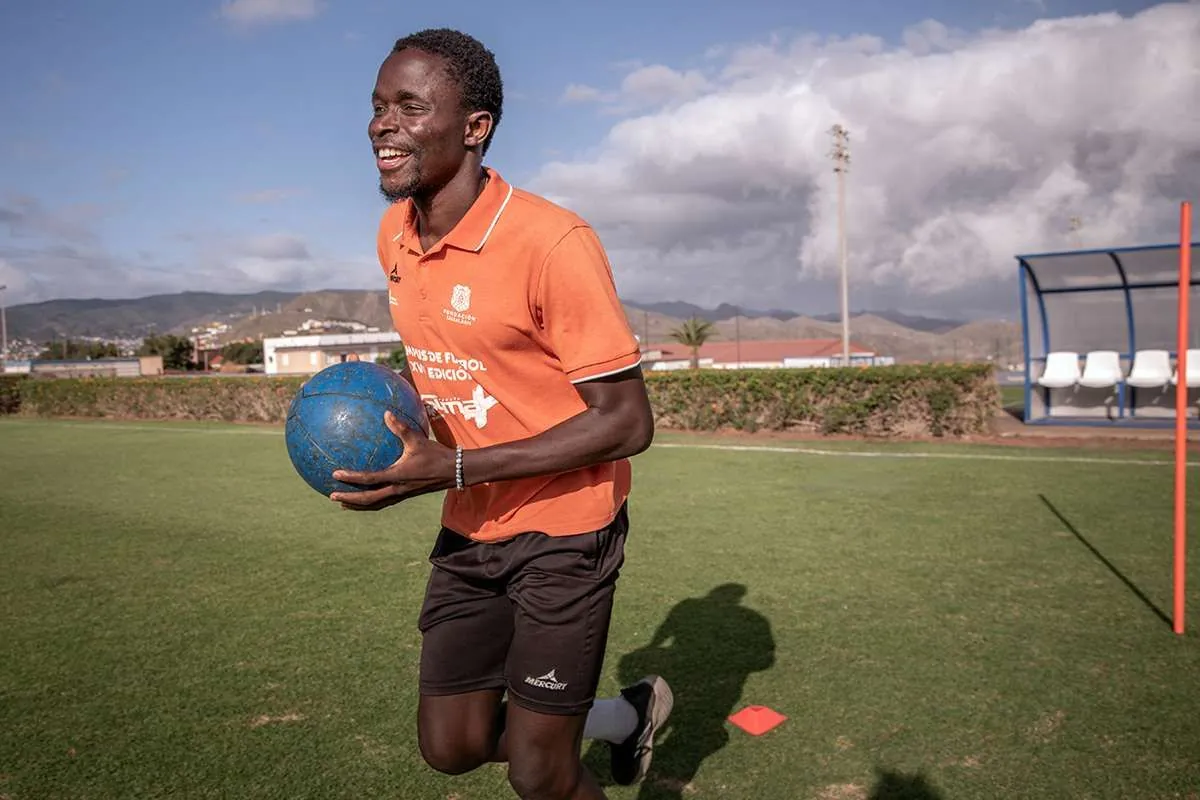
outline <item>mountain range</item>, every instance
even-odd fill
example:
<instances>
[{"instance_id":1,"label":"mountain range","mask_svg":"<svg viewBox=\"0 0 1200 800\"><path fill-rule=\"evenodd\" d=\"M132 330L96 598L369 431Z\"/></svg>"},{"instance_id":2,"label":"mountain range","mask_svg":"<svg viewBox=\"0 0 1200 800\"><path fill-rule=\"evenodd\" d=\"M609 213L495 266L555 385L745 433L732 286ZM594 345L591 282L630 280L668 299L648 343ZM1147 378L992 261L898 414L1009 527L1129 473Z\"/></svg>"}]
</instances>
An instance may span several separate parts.
<instances>
[{"instance_id":1,"label":"mountain range","mask_svg":"<svg viewBox=\"0 0 1200 800\"><path fill-rule=\"evenodd\" d=\"M129 339L156 333L186 334L222 322L230 326L223 340L257 339L296 329L309 319L351 321L383 329L391 328L386 295L383 291L327 290L306 293L267 291L249 294L229 294L193 291L126 299L63 299L13 306L7 310L8 336L42 342L66 336ZM972 321L915 316L888 310L854 311L850 323L852 341L900 361L977 360L992 357L1009 363L1020 356L1020 329L1014 323L1003 321ZM841 337L840 317L835 314L808 316L785 310L756 310L724 303L710 309L684 302L623 302L631 327L647 342L669 342L671 331L691 317L713 322L717 338L751 340Z\"/></svg>"}]
</instances>

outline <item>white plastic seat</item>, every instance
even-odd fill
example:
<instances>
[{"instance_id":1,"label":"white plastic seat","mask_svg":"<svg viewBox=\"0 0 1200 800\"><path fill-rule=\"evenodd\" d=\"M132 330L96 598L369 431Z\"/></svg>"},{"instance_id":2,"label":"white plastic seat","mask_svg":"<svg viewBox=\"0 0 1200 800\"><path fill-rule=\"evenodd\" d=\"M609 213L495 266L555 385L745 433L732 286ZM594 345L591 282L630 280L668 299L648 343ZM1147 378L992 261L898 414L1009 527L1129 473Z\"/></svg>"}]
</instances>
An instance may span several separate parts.
<instances>
[{"instance_id":1,"label":"white plastic seat","mask_svg":"<svg viewBox=\"0 0 1200 800\"><path fill-rule=\"evenodd\" d=\"M1063 388L1074 386L1080 379L1080 371L1077 353L1068 351L1049 352L1046 359L1044 372L1036 379L1039 385L1049 388Z\"/></svg>"},{"instance_id":2,"label":"white plastic seat","mask_svg":"<svg viewBox=\"0 0 1200 800\"><path fill-rule=\"evenodd\" d=\"M1200 386L1200 350L1194 349L1187 350L1186 379L1186 387L1193 387ZM1172 384L1178 384L1178 369L1177 366L1171 379Z\"/></svg>"},{"instance_id":3,"label":"white plastic seat","mask_svg":"<svg viewBox=\"0 0 1200 800\"><path fill-rule=\"evenodd\" d=\"M1136 353L1131 371L1126 380L1129 385L1140 388L1164 388L1173 380L1172 369L1169 352L1165 350L1141 350Z\"/></svg>"},{"instance_id":4,"label":"white plastic seat","mask_svg":"<svg viewBox=\"0 0 1200 800\"><path fill-rule=\"evenodd\" d=\"M1082 375L1078 381L1080 385L1090 388L1105 388L1118 385L1124 377L1120 362L1120 356L1118 352L1110 350L1092 351L1087 354Z\"/></svg>"}]
</instances>

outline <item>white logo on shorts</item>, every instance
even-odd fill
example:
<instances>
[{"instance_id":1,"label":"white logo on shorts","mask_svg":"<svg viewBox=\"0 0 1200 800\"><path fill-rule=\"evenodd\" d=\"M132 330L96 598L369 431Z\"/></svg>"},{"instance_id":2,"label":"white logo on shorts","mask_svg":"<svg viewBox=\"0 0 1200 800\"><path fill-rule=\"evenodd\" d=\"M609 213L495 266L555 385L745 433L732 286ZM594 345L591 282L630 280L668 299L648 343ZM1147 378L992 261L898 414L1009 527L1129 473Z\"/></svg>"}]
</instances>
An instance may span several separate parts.
<instances>
[{"instance_id":1,"label":"white logo on shorts","mask_svg":"<svg viewBox=\"0 0 1200 800\"><path fill-rule=\"evenodd\" d=\"M542 676L535 678L531 676L527 676L524 680L525 683L537 687L556 691L560 691L566 687L568 683L558 681L555 673L557 669L551 669L549 672Z\"/></svg>"}]
</instances>

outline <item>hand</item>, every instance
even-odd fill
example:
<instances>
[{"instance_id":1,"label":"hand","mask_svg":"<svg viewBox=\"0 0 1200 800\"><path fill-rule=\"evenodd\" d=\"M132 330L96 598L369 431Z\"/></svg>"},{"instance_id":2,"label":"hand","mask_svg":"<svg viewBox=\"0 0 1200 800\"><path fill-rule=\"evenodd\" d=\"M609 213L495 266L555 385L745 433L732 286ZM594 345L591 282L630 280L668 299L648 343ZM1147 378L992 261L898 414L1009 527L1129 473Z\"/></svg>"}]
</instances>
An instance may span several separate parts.
<instances>
[{"instance_id":1,"label":"hand","mask_svg":"<svg viewBox=\"0 0 1200 800\"><path fill-rule=\"evenodd\" d=\"M337 470L332 474L335 479L351 484L376 487L362 492L334 492L329 498L350 510L377 510L388 507L410 497L455 487L455 451L429 437L402 424L391 411L386 411L384 421L389 430L401 440L404 449L401 457L389 467L380 471Z\"/></svg>"}]
</instances>

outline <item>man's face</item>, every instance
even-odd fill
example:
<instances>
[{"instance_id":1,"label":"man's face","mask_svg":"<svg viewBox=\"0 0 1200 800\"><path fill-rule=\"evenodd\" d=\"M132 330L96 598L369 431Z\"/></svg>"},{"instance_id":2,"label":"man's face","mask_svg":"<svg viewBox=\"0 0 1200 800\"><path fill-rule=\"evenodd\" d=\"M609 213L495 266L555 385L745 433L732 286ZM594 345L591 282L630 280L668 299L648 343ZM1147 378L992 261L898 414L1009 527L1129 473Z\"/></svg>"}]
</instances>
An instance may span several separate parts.
<instances>
[{"instance_id":1,"label":"man's face","mask_svg":"<svg viewBox=\"0 0 1200 800\"><path fill-rule=\"evenodd\" d=\"M390 55L381 65L372 97L373 114L368 129L380 176L380 190L391 203L412 196L429 195L447 183L461 168L469 147L468 116L462 106L459 89L452 80L441 57L413 49L407 49Z\"/></svg>"}]
</instances>

